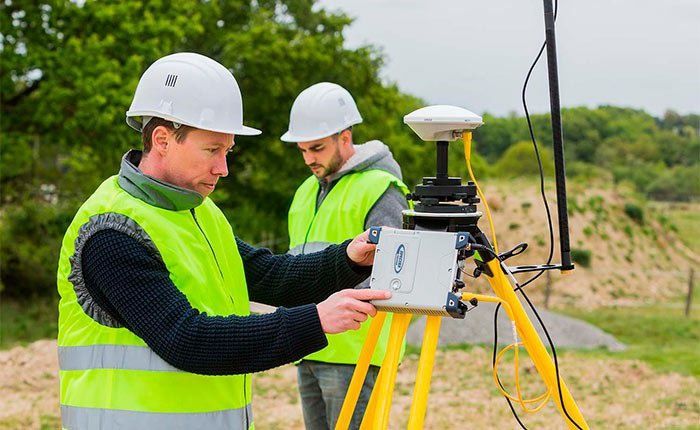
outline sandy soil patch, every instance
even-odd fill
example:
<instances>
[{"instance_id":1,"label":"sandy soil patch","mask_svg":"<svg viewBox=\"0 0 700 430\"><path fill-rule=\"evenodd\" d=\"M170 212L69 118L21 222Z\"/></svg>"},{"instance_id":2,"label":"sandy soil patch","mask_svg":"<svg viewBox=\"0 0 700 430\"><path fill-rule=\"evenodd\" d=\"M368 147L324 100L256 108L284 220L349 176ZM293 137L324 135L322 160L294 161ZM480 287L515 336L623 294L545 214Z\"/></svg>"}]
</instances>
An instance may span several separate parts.
<instances>
[{"instance_id":1,"label":"sandy soil patch","mask_svg":"<svg viewBox=\"0 0 700 430\"><path fill-rule=\"evenodd\" d=\"M594 358L568 351L561 359L562 372L591 428L629 429L636 428L678 428L700 424L700 387L697 378L671 373L658 373L642 362L637 361ZM425 428L436 429L451 427L481 429L517 427L503 398L499 396L490 376L490 349L479 347L466 351L458 350L438 351ZM42 340L25 347L18 347L0 353L0 429L58 428L58 385L55 341ZM260 429L303 429L300 401L296 389L296 369L290 365L254 376L254 408L256 427ZM390 429L406 428L417 361L417 356L408 356L400 370L393 402ZM551 404L536 415L521 414L528 428L560 429L565 427L557 410ZM537 376L527 365L522 370L525 394L537 395L542 387ZM513 377L510 367L505 367L501 378L509 387Z\"/></svg>"}]
</instances>

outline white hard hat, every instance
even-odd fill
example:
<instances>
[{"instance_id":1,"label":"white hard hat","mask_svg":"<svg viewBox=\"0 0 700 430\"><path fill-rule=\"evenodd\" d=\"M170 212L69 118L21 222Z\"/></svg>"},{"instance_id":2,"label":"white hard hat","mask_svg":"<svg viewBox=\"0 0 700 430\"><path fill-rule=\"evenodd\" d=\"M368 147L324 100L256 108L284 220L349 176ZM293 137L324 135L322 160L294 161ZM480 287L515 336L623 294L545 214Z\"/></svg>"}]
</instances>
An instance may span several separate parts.
<instances>
[{"instance_id":1,"label":"white hard hat","mask_svg":"<svg viewBox=\"0 0 700 430\"><path fill-rule=\"evenodd\" d=\"M239 135L259 135L261 131L244 125L242 120L243 112L241 91L232 73L222 65L211 58L195 53L176 53L159 59L144 72L137 86L132 103L126 114L127 124L138 131L142 130L144 118L156 117L204 130Z\"/></svg>"},{"instance_id":2,"label":"white hard hat","mask_svg":"<svg viewBox=\"0 0 700 430\"><path fill-rule=\"evenodd\" d=\"M338 84L322 82L313 85L300 93L293 103L290 114L289 129L280 139L286 142L305 142L320 139L341 131L351 126L362 122L362 118L350 93Z\"/></svg>"}]
</instances>

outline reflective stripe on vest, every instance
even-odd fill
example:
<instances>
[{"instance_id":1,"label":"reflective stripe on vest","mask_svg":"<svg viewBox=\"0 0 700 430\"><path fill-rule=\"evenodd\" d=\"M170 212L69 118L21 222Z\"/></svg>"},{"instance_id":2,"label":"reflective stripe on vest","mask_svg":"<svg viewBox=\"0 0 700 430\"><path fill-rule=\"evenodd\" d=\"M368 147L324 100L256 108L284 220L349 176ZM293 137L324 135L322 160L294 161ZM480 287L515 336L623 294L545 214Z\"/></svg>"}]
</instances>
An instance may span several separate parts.
<instances>
[{"instance_id":1,"label":"reflective stripe on vest","mask_svg":"<svg viewBox=\"0 0 700 430\"><path fill-rule=\"evenodd\" d=\"M378 170L368 170L348 174L340 178L317 208L316 203L319 187L317 177L311 176L298 188L289 211L288 219L290 240L290 254L306 254L319 251L332 244L340 243L363 232L368 214L387 189L392 185L407 195L408 189L399 179L387 172ZM350 364L356 363L371 322L371 317L355 331L350 331L340 334L326 335L329 345L321 351L308 355L305 359L329 363ZM384 325L370 363L379 366L385 356L391 319L390 314Z\"/></svg>"},{"instance_id":2,"label":"reflective stripe on vest","mask_svg":"<svg viewBox=\"0 0 700 430\"><path fill-rule=\"evenodd\" d=\"M121 369L155 371L183 372L169 364L148 347L125 345L89 345L91 346L58 347L59 366L61 370L113 369Z\"/></svg>"},{"instance_id":3,"label":"reflective stripe on vest","mask_svg":"<svg viewBox=\"0 0 700 430\"><path fill-rule=\"evenodd\" d=\"M241 408L202 413L154 413L120 410L76 407L61 405L62 427L71 430L114 429L122 429L135 430L139 429L160 430L219 429L244 429L234 424L244 422L246 415L252 422L252 407L249 403L245 408Z\"/></svg>"},{"instance_id":4,"label":"reflective stripe on vest","mask_svg":"<svg viewBox=\"0 0 700 430\"><path fill-rule=\"evenodd\" d=\"M251 379L248 374L213 376L196 374L174 368L149 348L143 340L126 328L98 318L101 312L89 312L97 303L86 302L85 290L76 293L81 275L81 247L90 236L101 229L111 228L133 237L152 251L153 257L162 260L174 285L186 296L192 307L211 316L249 315L249 302L242 260L230 225L218 207L208 198L193 210L174 211L158 208L130 195L120 187L115 176L105 181L79 209L64 237L58 266L59 320L60 399L65 427L105 429L118 428L222 428L245 429L251 427Z\"/></svg>"}]
</instances>

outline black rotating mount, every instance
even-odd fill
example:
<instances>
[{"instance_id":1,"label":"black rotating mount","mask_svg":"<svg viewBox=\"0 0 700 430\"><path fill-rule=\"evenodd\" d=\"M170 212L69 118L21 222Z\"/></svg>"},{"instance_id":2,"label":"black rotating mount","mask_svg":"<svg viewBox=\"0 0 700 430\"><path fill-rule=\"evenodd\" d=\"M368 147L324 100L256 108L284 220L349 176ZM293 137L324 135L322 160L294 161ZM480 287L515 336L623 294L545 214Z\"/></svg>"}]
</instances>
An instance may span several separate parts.
<instances>
[{"instance_id":1,"label":"black rotating mount","mask_svg":"<svg viewBox=\"0 0 700 430\"><path fill-rule=\"evenodd\" d=\"M480 201L475 184L470 181L463 185L461 177L449 177L447 172L448 160L448 141L437 141L436 173L435 177L423 177L422 184L416 186L415 191L406 197L414 203L414 209L403 211L403 229L453 232L468 232L475 238L482 235L485 242L478 243L488 244L488 240L478 228L477 223L481 215L476 206Z\"/></svg>"}]
</instances>

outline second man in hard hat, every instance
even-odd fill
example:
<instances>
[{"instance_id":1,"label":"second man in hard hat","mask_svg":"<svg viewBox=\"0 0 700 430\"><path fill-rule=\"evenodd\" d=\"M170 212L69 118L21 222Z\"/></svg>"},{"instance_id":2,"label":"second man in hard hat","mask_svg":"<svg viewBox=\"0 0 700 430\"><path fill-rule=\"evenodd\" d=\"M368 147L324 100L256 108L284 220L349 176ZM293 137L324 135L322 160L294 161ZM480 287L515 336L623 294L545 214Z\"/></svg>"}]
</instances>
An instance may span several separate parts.
<instances>
[{"instance_id":1,"label":"second man in hard hat","mask_svg":"<svg viewBox=\"0 0 700 430\"><path fill-rule=\"evenodd\" d=\"M387 146L377 139L358 146L353 143L352 127L363 121L352 95L345 88L333 83L323 82L311 86L300 93L292 105L288 131L281 137L282 141L296 143L304 162L313 173L297 189L289 211L290 253L295 255L312 253L354 237L371 226L402 227L402 210L407 208L406 195L408 191L402 180L401 170ZM306 356L298 365L298 381L306 429L334 429L349 384L371 321L365 321L358 330L327 336L329 344L325 349ZM358 429L386 350L390 321L388 317L376 348L350 427Z\"/></svg>"}]
</instances>

